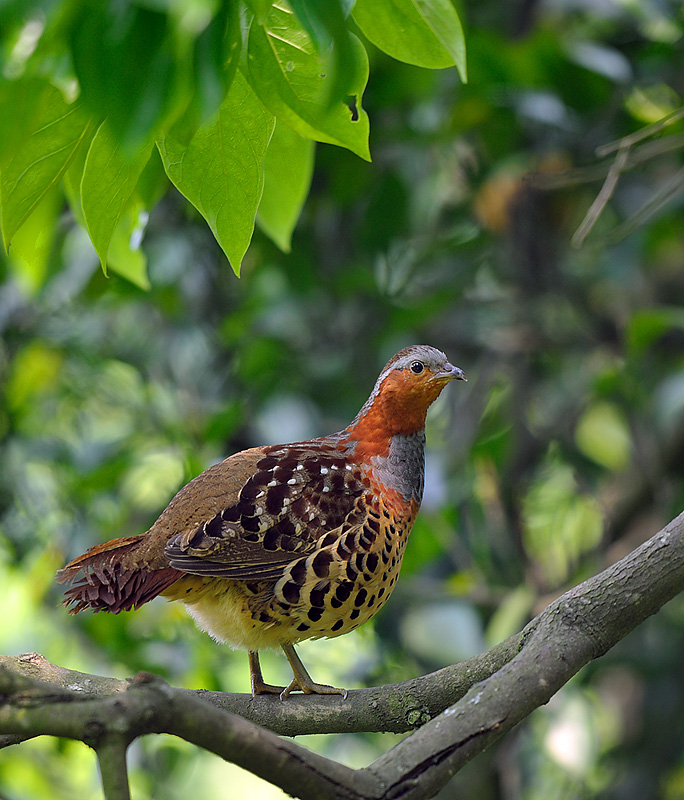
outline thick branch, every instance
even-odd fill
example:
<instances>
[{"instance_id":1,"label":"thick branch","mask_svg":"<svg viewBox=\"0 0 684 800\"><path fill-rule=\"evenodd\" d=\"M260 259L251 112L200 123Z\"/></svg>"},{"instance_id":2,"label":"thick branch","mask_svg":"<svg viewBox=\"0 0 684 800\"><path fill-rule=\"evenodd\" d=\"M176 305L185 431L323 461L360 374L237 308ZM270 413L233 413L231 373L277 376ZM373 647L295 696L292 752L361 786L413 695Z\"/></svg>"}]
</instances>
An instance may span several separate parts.
<instances>
[{"instance_id":1,"label":"thick branch","mask_svg":"<svg viewBox=\"0 0 684 800\"><path fill-rule=\"evenodd\" d=\"M527 626L521 635L500 645L490 667L501 657L506 661L464 696L364 770L353 770L324 758L207 702L213 696L176 690L159 681L141 677L124 691L108 696L89 695L35 681L2 669L0 682L0 732L27 737L39 733L81 739L97 749L112 736L129 740L144 733L163 732L175 734L247 769L303 799L348 798L423 798L436 792L462 766L548 699L584 665L602 654L684 588L684 513L630 555L556 600ZM347 700L307 697L296 700L314 720L327 714L332 701L341 717L346 715ZM381 687L370 691L383 702L397 687ZM275 707L290 707L292 698L278 706L279 701L259 697ZM414 683L449 674L442 671ZM294 721L302 711L290 712Z\"/></svg>"},{"instance_id":2,"label":"thick branch","mask_svg":"<svg viewBox=\"0 0 684 800\"><path fill-rule=\"evenodd\" d=\"M337 695L319 696L291 695L286 702L281 702L277 696L265 695L254 697L248 694L197 690L175 689L176 693L200 697L218 708L237 714L277 733L290 736L318 733L383 732L403 733L417 728L463 696L474 684L490 676L515 655L522 637L518 634L468 661L442 669L422 677L395 684L349 691L346 701ZM0 666L21 675L47 681L54 686L88 695L105 695L128 689L129 682L69 670L52 664L40 654L33 653L17 656L0 656ZM0 748L4 739L0 735Z\"/></svg>"}]
</instances>

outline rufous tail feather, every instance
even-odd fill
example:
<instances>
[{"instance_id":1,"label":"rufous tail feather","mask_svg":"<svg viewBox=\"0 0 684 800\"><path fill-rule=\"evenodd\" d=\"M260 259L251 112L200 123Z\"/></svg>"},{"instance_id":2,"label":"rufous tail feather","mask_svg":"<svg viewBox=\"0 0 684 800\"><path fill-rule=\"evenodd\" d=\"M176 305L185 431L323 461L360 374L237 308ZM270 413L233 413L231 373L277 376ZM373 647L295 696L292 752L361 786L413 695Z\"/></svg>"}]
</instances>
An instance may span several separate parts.
<instances>
[{"instance_id":1,"label":"rufous tail feather","mask_svg":"<svg viewBox=\"0 0 684 800\"><path fill-rule=\"evenodd\" d=\"M97 611L103 610L116 613L137 608L157 596L181 577L183 573L170 567L157 569L135 564L135 550L141 544L142 536L132 536L119 538L94 546L68 564L57 573L57 581L68 586L63 603L73 615L88 607Z\"/></svg>"}]
</instances>

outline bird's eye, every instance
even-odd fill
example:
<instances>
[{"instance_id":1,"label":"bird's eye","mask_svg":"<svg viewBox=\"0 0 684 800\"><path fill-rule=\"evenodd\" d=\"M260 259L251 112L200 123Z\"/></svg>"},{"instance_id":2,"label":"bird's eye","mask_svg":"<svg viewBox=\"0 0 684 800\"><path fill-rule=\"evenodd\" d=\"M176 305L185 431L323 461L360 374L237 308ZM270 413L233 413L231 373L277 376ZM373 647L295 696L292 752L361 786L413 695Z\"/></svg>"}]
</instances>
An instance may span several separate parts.
<instances>
[{"instance_id":1,"label":"bird's eye","mask_svg":"<svg viewBox=\"0 0 684 800\"><path fill-rule=\"evenodd\" d=\"M419 374L423 372L424 368L424 364L419 361L413 361L410 366L411 371L415 374Z\"/></svg>"}]
</instances>

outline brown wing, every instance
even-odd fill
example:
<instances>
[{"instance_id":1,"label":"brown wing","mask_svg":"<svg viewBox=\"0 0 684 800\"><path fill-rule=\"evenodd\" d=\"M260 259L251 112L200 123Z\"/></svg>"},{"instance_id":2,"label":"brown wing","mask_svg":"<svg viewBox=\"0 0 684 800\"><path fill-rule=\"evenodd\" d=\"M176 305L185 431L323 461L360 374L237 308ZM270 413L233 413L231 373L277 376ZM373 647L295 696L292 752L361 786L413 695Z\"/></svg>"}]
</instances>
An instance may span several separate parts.
<instances>
[{"instance_id":1,"label":"brown wing","mask_svg":"<svg viewBox=\"0 0 684 800\"><path fill-rule=\"evenodd\" d=\"M323 441L262 449L255 471L243 485L234 501L197 526L168 538L164 552L170 566L187 573L206 576L259 580L279 577L284 565L315 550L318 539L359 515L357 502L368 489L359 468L348 464L343 452Z\"/></svg>"}]
</instances>

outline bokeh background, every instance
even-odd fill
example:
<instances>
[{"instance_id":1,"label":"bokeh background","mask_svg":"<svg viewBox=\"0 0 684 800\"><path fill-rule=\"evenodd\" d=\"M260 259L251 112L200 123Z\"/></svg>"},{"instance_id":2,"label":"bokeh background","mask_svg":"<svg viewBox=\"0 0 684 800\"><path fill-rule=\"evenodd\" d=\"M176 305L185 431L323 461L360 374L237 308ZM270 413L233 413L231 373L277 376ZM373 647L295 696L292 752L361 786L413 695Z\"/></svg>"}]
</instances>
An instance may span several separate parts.
<instances>
[{"instance_id":1,"label":"bokeh background","mask_svg":"<svg viewBox=\"0 0 684 800\"><path fill-rule=\"evenodd\" d=\"M437 346L468 373L469 383L450 386L428 416L427 492L393 599L376 619L349 637L302 645L302 656L316 679L351 688L405 679L469 657L513 633L558 594L631 550L680 511L684 498L684 233L681 122L647 129L680 108L684 91L683 6L671 0L522 0L512 3L463 3L470 81L462 86L455 70L429 71L397 63L368 45L372 74L364 102L371 119L372 165L339 148L319 144L312 191L287 255L257 231L238 281L199 215L171 190L150 216L144 244L151 287L147 292L115 275L105 279L87 237L66 213L49 231L34 214L10 258L0 260L0 652L37 652L68 668L124 677L145 669L183 686L248 692L247 658L198 632L181 607L158 600L131 614L67 616L53 572L92 543L145 530L181 485L219 458L254 444L297 440L346 426L366 398L381 366L400 346L421 341ZM551 702L452 780L439 797L514 800L684 798L684 598L679 597L565 687ZM172 737L149 737L131 748L133 792L139 798L227 797L280 798L281 791ZM99 798L94 756L81 744L44 739L0 752L0 798ZM641 130L644 136L584 243L572 239L600 189L616 153L597 156L596 149ZM303 743L355 767L367 764L398 740L390 735L306 737ZM284 657L265 654L267 680L288 680ZM28 247L42 248L43 259L21 257Z\"/></svg>"}]
</instances>

